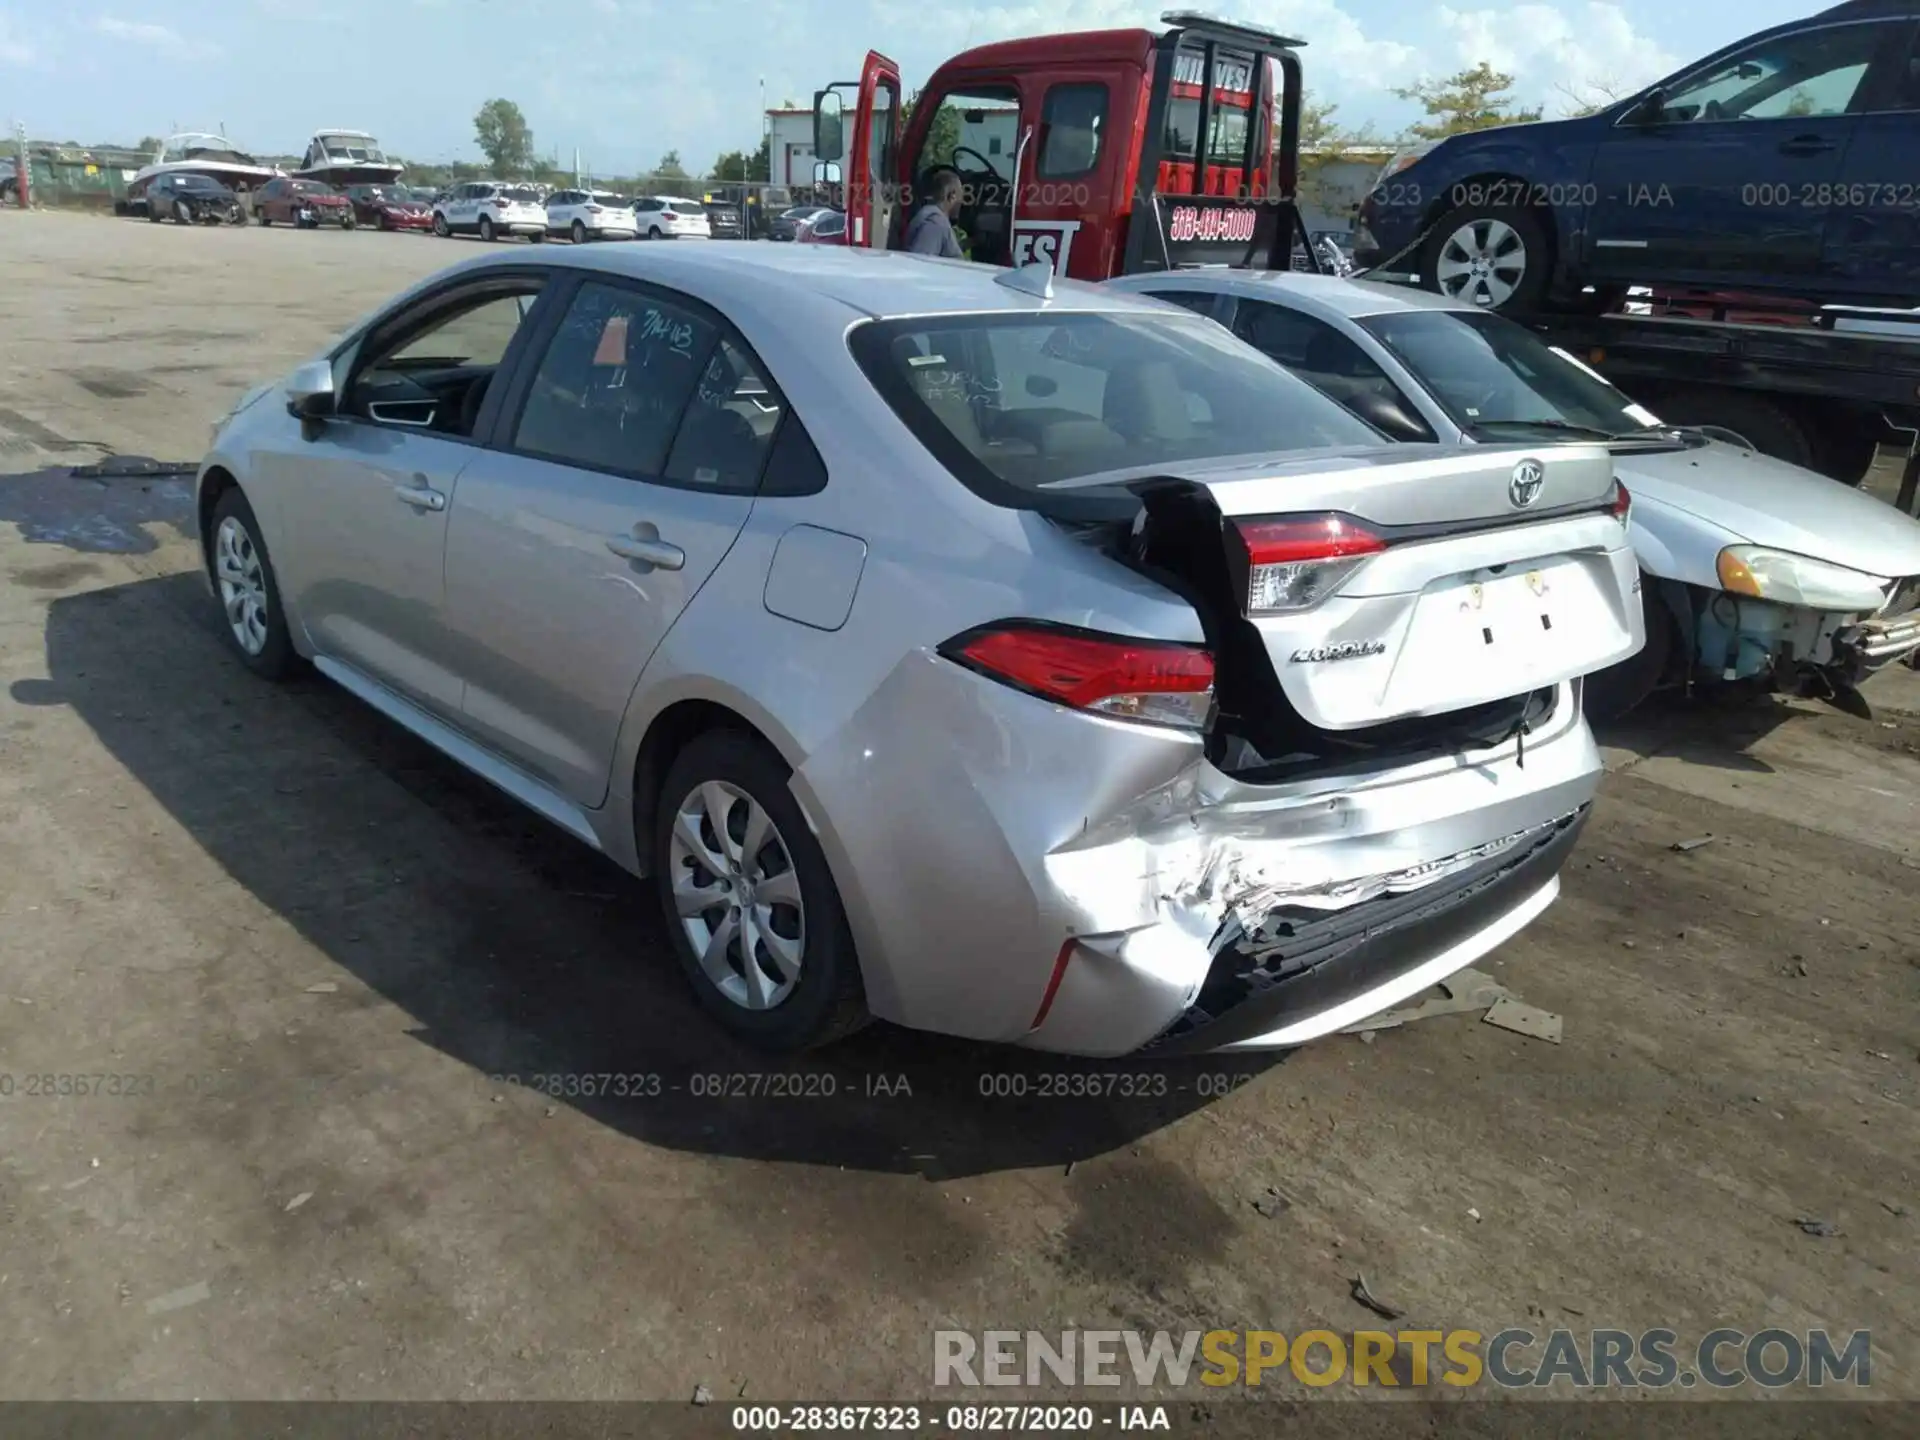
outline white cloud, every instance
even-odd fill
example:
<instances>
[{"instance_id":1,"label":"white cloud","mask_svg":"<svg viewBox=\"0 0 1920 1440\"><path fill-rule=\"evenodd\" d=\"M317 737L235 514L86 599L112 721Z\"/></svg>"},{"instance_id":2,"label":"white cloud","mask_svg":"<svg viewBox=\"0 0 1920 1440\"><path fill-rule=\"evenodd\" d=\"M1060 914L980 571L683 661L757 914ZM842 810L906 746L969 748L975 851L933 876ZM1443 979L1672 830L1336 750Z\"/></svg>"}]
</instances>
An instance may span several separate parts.
<instances>
[{"instance_id":1,"label":"white cloud","mask_svg":"<svg viewBox=\"0 0 1920 1440\"><path fill-rule=\"evenodd\" d=\"M38 50L29 42L25 30L18 27L6 16L0 14L0 66L9 66L23 68L33 68L39 64Z\"/></svg>"},{"instance_id":2,"label":"white cloud","mask_svg":"<svg viewBox=\"0 0 1920 1440\"><path fill-rule=\"evenodd\" d=\"M100 16L92 22L92 29L97 33L111 39L146 48L157 56L176 59L203 58L219 53L218 47L209 43L188 39L165 25Z\"/></svg>"},{"instance_id":3,"label":"white cloud","mask_svg":"<svg viewBox=\"0 0 1920 1440\"><path fill-rule=\"evenodd\" d=\"M1638 31L1620 5L1591 0L1578 8L1526 3L1503 9L1456 10L1444 7L1437 12L1438 26L1452 38L1455 59L1465 67L1484 62L1515 77L1515 92L1529 104L1546 101L1550 111L1569 107L1569 95L1598 101L1608 94L1625 95L1678 68L1682 59Z\"/></svg>"}]
</instances>

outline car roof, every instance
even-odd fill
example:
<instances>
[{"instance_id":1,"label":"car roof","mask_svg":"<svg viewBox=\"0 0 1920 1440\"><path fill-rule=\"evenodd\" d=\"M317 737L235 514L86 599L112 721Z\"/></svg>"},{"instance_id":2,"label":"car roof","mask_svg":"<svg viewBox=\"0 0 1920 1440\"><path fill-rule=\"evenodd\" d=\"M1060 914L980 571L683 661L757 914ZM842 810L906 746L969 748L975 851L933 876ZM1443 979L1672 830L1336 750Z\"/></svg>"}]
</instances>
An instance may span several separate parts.
<instances>
[{"instance_id":1,"label":"car roof","mask_svg":"<svg viewBox=\"0 0 1920 1440\"><path fill-rule=\"evenodd\" d=\"M477 257L452 268L456 271L537 264L585 269L680 288L725 310L730 301L753 302L787 296L797 303L813 303L824 311L839 311L842 323L857 316L879 319L928 315L1005 312L1166 314L1165 307L1106 286L1055 278L1050 299L998 282L1013 273L1003 268L901 252L875 252L859 247L761 245L744 247L648 246L549 247L535 260L523 251Z\"/></svg>"},{"instance_id":2,"label":"car roof","mask_svg":"<svg viewBox=\"0 0 1920 1440\"><path fill-rule=\"evenodd\" d=\"M1347 318L1422 310L1460 311L1480 308L1408 285L1292 271L1230 269L1221 268L1132 275L1108 283L1111 287L1133 291L1145 289L1191 289L1214 293L1224 292L1252 299L1281 299L1298 309Z\"/></svg>"}]
</instances>

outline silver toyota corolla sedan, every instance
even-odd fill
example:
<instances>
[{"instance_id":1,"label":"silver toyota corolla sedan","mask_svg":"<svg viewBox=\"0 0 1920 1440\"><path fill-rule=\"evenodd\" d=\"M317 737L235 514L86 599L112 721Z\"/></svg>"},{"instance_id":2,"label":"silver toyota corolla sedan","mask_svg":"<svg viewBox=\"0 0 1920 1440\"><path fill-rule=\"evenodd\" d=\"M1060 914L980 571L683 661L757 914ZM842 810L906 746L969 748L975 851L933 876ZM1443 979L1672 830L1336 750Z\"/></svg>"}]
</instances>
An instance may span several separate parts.
<instances>
[{"instance_id":1,"label":"silver toyota corolla sedan","mask_svg":"<svg viewBox=\"0 0 1920 1440\"><path fill-rule=\"evenodd\" d=\"M866 1019L1093 1056L1297 1045L1422 989L1513 935L1548 905L1601 773L1577 682L1642 643L1624 496L1602 448L1399 447L1208 320L1098 288L921 257L771 246L729 250L598 247L483 257L423 281L282 382L251 392L218 428L197 491L208 572L239 658L272 680L306 663L656 887L682 967L707 1010L740 1036L774 1049L822 1043Z\"/></svg>"}]
</instances>

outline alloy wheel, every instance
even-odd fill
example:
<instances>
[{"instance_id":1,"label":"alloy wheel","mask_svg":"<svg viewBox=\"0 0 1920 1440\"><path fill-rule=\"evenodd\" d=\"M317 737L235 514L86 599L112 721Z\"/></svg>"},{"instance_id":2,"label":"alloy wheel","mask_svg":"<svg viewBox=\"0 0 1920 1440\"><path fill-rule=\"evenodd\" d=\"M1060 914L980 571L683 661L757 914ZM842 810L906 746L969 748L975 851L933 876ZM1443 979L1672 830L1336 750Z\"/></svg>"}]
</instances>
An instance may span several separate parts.
<instances>
[{"instance_id":1,"label":"alloy wheel","mask_svg":"<svg viewBox=\"0 0 1920 1440\"><path fill-rule=\"evenodd\" d=\"M1498 219L1484 216L1461 225L1442 245L1435 264L1435 275L1439 290L1448 297L1496 310L1512 299L1527 271L1528 257L1525 241L1513 227Z\"/></svg>"},{"instance_id":2,"label":"alloy wheel","mask_svg":"<svg viewBox=\"0 0 1920 1440\"><path fill-rule=\"evenodd\" d=\"M728 1000L746 1010L765 1011L784 1002L800 979L807 939L805 908L791 853L767 809L742 789L722 781L707 781L690 790L675 810L669 854L671 888L676 913L705 977Z\"/></svg>"},{"instance_id":3,"label":"alloy wheel","mask_svg":"<svg viewBox=\"0 0 1920 1440\"><path fill-rule=\"evenodd\" d=\"M233 515L222 520L216 533L215 568L222 605L235 640L248 656L261 655L268 641L268 599L264 572L258 549L245 525Z\"/></svg>"}]
</instances>

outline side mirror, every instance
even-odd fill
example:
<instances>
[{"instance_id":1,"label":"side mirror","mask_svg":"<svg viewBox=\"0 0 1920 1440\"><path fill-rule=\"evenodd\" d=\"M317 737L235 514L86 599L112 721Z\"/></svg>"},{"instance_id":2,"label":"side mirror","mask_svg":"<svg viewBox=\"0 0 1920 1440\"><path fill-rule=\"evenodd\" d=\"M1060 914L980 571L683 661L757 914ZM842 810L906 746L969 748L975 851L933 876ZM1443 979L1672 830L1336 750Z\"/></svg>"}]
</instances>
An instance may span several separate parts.
<instances>
[{"instance_id":1,"label":"side mirror","mask_svg":"<svg viewBox=\"0 0 1920 1440\"><path fill-rule=\"evenodd\" d=\"M1357 416L1396 441L1414 442L1432 439L1430 429L1394 398L1374 391L1361 391L1347 398L1347 407Z\"/></svg>"},{"instance_id":2,"label":"side mirror","mask_svg":"<svg viewBox=\"0 0 1920 1440\"><path fill-rule=\"evenodd\" d=\"M1623 118L1625 123L1633 125L1649 125L1658 123L1663 119L1665 91L1657 86L1647 92L1629 110Z\"/></svg>"},{"instance_id":3,"label":"side mirror","mask_svg":"<svg viewBox=\"0 0 1920 1440\"><path fill-rule=\"evenodd\" d=\"M336 400L331 363L323 361L317 361L302 366L293 373L286 386L289 413L304 420L317 420L327 418L335 413Z\"/></svg>"},{"instance_id":4,"label":"side mirror","mask_svg":"<svg viewBox=\"0 0 1920 1440\"><path fill-rule=\"evenodd\" d=\"M817 162L837 161L842 158L844 151L842 127L843 99L837 90L830 88L816 92L815 96L813 149Z\"/></svg>"}]
</instances>

